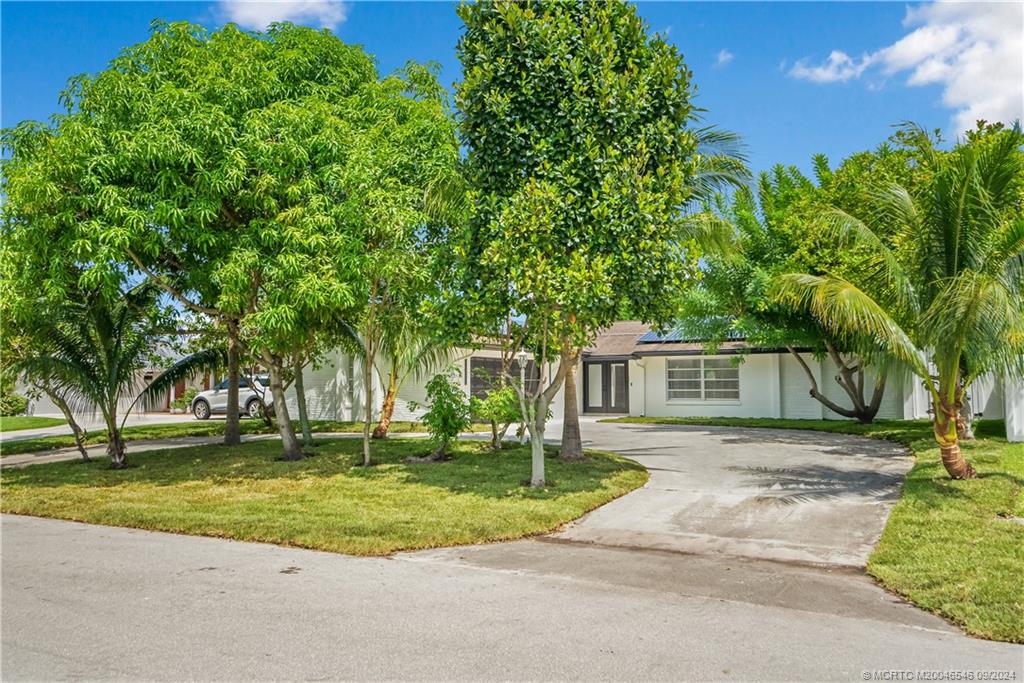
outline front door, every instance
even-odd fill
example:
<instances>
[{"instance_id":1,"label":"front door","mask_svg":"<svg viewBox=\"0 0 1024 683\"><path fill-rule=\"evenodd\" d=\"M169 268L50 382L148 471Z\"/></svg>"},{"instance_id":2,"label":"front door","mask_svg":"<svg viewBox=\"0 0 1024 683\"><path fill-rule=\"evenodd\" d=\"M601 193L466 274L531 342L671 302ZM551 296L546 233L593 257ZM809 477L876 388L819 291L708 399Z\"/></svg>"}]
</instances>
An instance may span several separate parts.
<instances>
[{"instance_id":1,"label":"front door","mask_svg":"<svg viewBox=\"0 0 1024 683\"><path fill-rule=\"evenodd\" d=\"M626 361L585 361L583 365L583 384L584 412L593 413L628 413L628 367Z\"/></svg>"}]
</instances>

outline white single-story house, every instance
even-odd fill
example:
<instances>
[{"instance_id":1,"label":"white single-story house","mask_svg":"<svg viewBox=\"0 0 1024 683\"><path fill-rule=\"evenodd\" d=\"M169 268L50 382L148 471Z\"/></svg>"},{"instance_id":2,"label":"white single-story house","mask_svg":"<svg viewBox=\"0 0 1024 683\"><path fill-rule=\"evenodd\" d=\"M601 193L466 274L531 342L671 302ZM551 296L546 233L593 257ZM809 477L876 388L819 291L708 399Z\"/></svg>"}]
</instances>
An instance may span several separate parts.
<instances>
[{"instance_id":1,"label":"white single-story house","mask_svg":"<svg viewBox=\"0 0 1024 683\"><path fill-rule=\"evenodd\" d=\"M810 383L798 360L786 349L752 348L741 340L725 342L714 355L706 352L704 343L681 338L677 333L660 335L637 321L619 321L599 337L594 345L583 353L580 371L581 407L584 413L612 413L654 417L677 416L792 418L803 419L845 419L809 395ZM1024 381L987 377L977 380L968 392L975 413L990 419L1005 419L1010 440L1024 440ZM878 415L879 419L919 419L929 417L930 402L922 383L908 373L888 380ZM848 405L848 398L833 378L838 371L831 359L817 359L807 352L800 355L815 376L821 392L840 405ZM867 377L865 393L873 391L873 378Z\"/></svg>"},{"instance_id":2,"label":"white single-story house","mask_svg":"<svg viewBox=\"0 0 1024 683\"><path fill-rule=\"evenodd\" d=\"M810 386L803 367L787 349L752 348L742 340L726 341L715 354L706 353L704 343L680 338L677 334L660 335L638 321L619 321L600 335L593 346L583 352L577 374L577 397L582 414L612 414L655 417L680 416L821 419L845 419L809 395ZM365 396L361 358L337 351L303 372L310 419L362 420ZM971 388L970 397L974 411L985 419L1005 419L1009 440L1024 441L1024 380L984 377ZM929 399L921 383L908 374L889 378L878 415L879 419L920 419L929 417ZM466 395L481 394L500 365L501 350L487 345L474 350L454 349L450 355L453 374ZM427 376L407 378L398 393L393 420L408 420L422 416ZM807 352L801 356L816 378L820 391L841 405L848 405L848 399L833 378L838 370L830 359L817 359ZM379 410L384 390L382 378L375 371L374 418ZM36 414L60 413L44 398L31 410ZM564 397L560 391L551 405L553 419L561 418ZM293 386L287 390L290 414L298 415ZM209 389L209 378L197 378L190 386ZM184 385L179 385L165 403L184 391ZM867 396L874 388L870 376L865 389Z\"/></svg>"}]
</instances>

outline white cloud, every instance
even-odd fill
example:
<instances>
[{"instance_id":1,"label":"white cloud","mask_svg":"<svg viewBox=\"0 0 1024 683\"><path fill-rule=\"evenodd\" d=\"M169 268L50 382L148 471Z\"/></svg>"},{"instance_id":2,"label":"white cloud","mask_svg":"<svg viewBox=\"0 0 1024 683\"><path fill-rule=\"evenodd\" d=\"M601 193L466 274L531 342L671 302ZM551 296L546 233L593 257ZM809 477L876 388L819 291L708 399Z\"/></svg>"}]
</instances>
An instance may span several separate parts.
<instances>
[{"instance_id":1,"label":"white cloud","mask_svg":"<svg viewBox=\"0 0 1024 683\"><path fill-rule=\"evenodd\" d=\"M837 82L844 82L854 78L858 78L870 64L870 56L864 56L858 60L851 57L846 53L838 50L833 50L825 62L817 66L809 66L806 60L798 60L789 72L791 76L819 83Z\"/></svg>"},{"instance_id":2,"label":"white cloud","mask_svg":"<svg viewBox=\"0 0 1024 683\"><path fill-rule=\"evenodd\" d=\"M731 62L734 58L734 54L727 49L723 49L718 52L716 59L715 66L723 66Z\"/></svg>"},{"instance_id":3,"label":"white cloud","mask_svg":"<svg viewBox=\"0 0 1024 683\"><path fill-rule=\"evenodd\" d=\"M221 14L228 20L246 28L264 30L271 22L286 21L303 24L312 24L325 28L336 29L346 20L349 8L347 3L336 0L220 0L218 7Z\"/></svg>"},{"instance_id":4,"label":"white cloud","mask_svg":"<svg viewBox=\"0 0 1024 683\"><path fill-rule=\"evenodd\" d=\"M1016 2L997 3L937 2L909 8L903 23L910 32L893 44L856 58L838 50L832 52L824 63L815 66L801 59L789 71L790 76L819 83L842 82L859 78L866 72L890 75L907 72L906 84L910 86L937 84L943 87L942 103L955 111L953 123L958 133L972 127L977 119L1008 122L1024 118L1024 4Z\"/></svg>"}]
</instances>

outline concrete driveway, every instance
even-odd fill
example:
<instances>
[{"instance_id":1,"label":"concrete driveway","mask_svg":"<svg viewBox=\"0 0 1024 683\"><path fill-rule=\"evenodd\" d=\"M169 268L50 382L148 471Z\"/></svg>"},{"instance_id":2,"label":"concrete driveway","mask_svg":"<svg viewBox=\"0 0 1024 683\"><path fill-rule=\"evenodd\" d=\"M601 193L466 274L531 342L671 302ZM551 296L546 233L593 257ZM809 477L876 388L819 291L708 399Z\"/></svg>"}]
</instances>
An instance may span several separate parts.
<instances>
[{"instance_id":1,"label":"concrete driveway","mask_svg":"<svg viewBox=\"0 0 1024 683\"><path fill-rule=\"evenodd\" d=\"M615 451L642 463L651 472L648 485L601 508L557 534L559 539L607 545L862 567L880 535L913 459L901 448L885 441L816 432L759 429L613 424L588 421L583 428L586 447Z\"/></svg>"}]
</instances>

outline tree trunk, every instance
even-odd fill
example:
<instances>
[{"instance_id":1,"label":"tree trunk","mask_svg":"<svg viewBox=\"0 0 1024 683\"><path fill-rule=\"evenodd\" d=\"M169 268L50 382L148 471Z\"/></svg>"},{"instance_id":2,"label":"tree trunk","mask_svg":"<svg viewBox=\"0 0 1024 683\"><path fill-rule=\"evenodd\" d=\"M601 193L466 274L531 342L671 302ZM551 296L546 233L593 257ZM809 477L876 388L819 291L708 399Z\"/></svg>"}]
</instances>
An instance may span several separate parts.
<instances>
[{"instance_id":1,"label":"tree trunk","mask_svg":"<svg viewBox=\"0 0 1024 683\"><path fill-rule=\"evenodd\" d=\"M228 342L227 346L228 358L228 390L226 412L226 419L224 435L224 445L237 445L241 443L240 426L239 387L239 363L240 347L238 323L233 319L227 319Z\"/></svg>"},{"instance_id":2,"label":"tree trunk","mask_svg":"<svg viewBox=\"0 0 1024 683\"><path fill-rule=\"evenodd\" d=\"M955 406L945 402L937 402L933 404L934 417L933 426L935 438L939 446L943 465L950 477L954 479L970 479L976 477L976 471L964 458L960 448L956 422L958 416L958 412Z\"/></svg>"},{"instance_id":3,"label":"tree trunk","mask_svg":"<svg viewBox=\"0 0 1024 683\"><path fill-rule=\"evenodd\" d=\"M560 457L564 460L580 460L584 458L579 419L579 408L576 387L576 381L580 351L576 348L562 354L561 362L568 364L564 381L564 410Z\"/></svg>"},{"instance_id":4,"label":"tree trunk","mask_svg":"<svg viewBox=\"0 0 1024 683\"><path fill-rule=\"evenodd\" d=\"M59 395L49 387L43 387L43 390L50 399L61 411L73 432L76 447L84 461L90 461L91 459L85 447L84 443L87 436L87 432L83 428L79 426L67 402Z\"/></svg>"},{"instance_id":5,"label":"tree trunk","mask_svg":"<svg viewBox=\"0 0 1024 683\"><path fill-rule=\"evenodd\" d=\"M270 385L278 430L282 440L283 454L281 459L287 461L296 461L304 458L289 415L281 373L281 361L264 349L262 356L268 368L270 376Z\"/></svg>"},{"instance_id":6,"label":"tree trunk","mask_svg":"<svg viewBox=\"0 0 1024 683\"><path fill-rule=\"evenodd\" d=\"M303 445L309 447L313 447L313 438L309 421L307 408L306 397L304 390L303 367L300 359L296 358L293 369L299 419L303 438Z\"/></svg>"},{"instance_id":7,"label":"tree trunk","mask_svg":"<svg viewBox=\"0 0 1024 683\"><path fill-rule=\"evenodd\" d=\"M107 454L111 461L111 467L114 469L122 469L128 467L128 462L126 450L122 435L117 422L116 407L105 414L108 434L107 449Z\"/></svg>"},{"instance_id":8,"label":"tree trunk","mask_svg":"<svg viewBox=\"0 0 1024 683\"><path fill-rule=\"evenodd\" d=\"M373 368L374 354L372 348L372 342L367 338L367 352L364 359L364 391L365 395L364 408L363 441L363 460L362 465L367 468L371 465L370 442L373 399Z\"/></svg>"},{"instance_id":9,"label":"tree trunk","mask_svg":"<svg viewBox=\"0 0 1024 683\"><path fill-rule=\"evenodd\" d=\"M849 418L855 419L862 423L871 423L877 415L885 388L885 374L879 375L870 403L864 400L864 366L859 364L857 368L851 368L845 364L836 350L828 343L830 355L839 368L840 374L835 376L835 381L851 399L854 408L847 408L836 403L820 391L812 371L797 351L791 347L787 348L803 369L811 385L809 395L834 413Z\"/></svg>"},{"instance_id":10,"label":"tree trunk","mask_svg":"<svg viewBox=\"0 0 1024 683\"><path fill-rule=\"evenodd\" d=\"M491 450L496 451L500 450L501 446L499 438L499 427L497 421L492 419L490 420L491 436L490 444Z\"/></svg>"},{"instance_id":11,"label":"tree trunk","mask_svg":"<svg viewBox=\"0 0 1024 683\"><path fill-rule=\"evenodd\" d=\"M883 398L887 380L887 376L884 371L876 377L876 381L871 400L866 407L862 415L858 418L863 424L871 423L877 415ZM859 391L863 392L863 383L861 382ZM860 373L863 379L863 368Z\"/></svg>"},{"instance_id":12,"label":"tree trunk","mask_svg":"<svg viewBox=\"0 0 1024 683\"><path fill-rule=\"evenodd\" d=\"M389 373L388 385L383 402L381 412L378 423L372 434L372 439L382 439L387 436L392 419L394 411L398 388L397 368L392 367Z\"/></svg>"},{"instance_id":13,"label":"tree trunk","mask_svg":"<svg viewBox=\"0 0 1024 683\"><path fill-rule=\"evenodd\" d=\"M964 391L963 397L960 401L956 425L959 440L974 440L975 436L973 429L974 414L972 406Z\"/></svg>"},{"instance_id":14,"label":"tree trunk","mask_svg":"<svg viewBox=\"0 0 1024 683\"><path fill-rule=\"evenodd\" d=\"M528 426L531 449L531 487L537 488L546 486L546 478L544 454L544 434L547 409L547 401L541 396L536 399L535 404L537 410L533 419Z\"/></svg>"}]
</instances>

